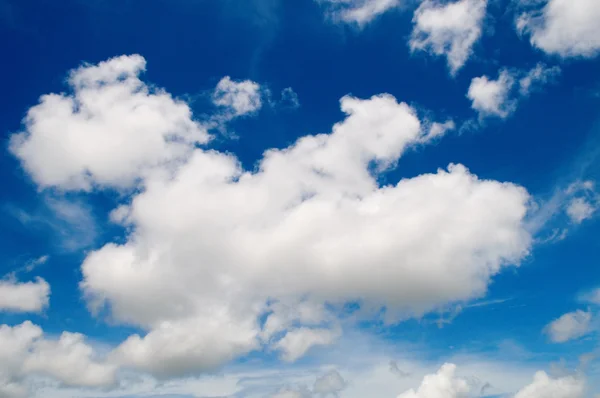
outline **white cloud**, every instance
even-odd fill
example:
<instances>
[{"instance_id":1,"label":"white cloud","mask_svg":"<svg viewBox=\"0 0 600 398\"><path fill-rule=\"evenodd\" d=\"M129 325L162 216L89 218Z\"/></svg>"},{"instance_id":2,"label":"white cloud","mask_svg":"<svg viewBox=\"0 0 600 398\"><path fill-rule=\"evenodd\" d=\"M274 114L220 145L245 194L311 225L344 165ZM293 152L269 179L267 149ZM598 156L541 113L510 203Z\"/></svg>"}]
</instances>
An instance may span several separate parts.
<instances>
[{"instance_id":1,"label":"white cloud","mask_svg":"<svg viewBox=\"0 0 600 398\"><path fill-rule=\"evenodd\" d=\"M28 377L35 375L50 377L67 386L107 386L114 383L116 367L98 362L94 358L93 349L83 341L83 335L68 333L63 333L58 340L44 339L42 330L28 321L16 326L0 325L0 396L10 398L18 398L32 396L29 388Z\"/></svg>"},{"instance_id":2,"label":"white cloud","mask_svg":"<svg viewBox=\"0 0 600 398\"><path fill-rule=\"evenodd\" d=\"M294 329L286 333L284 337L275 344L275 348L282 351L282 359L285 361L292 362L305 355L308 350L315 346L322 345L330 345L336 340L339 335L339 332L326 329L318 329L301 328L297 329Z\"/></svg>"},{"instance_id":3,"label":"white cloud","mask_svg":"<svg viewBox=\"0 0 600 398\"><path fill-rule=\"evenodd\" d=\"M519 80L520 94L524 96L529 95L529 93L539 88L539 86L549 83L561 73L561 69L557 66L549 67L539 62L534 68L529 71L526 75Z\"/></svg>"},{"instance_id":4,"label":"white cloud","mask_svg":"<svg viewBox=\"0 0 600 398\"><path fill-rule=\"evenodd\" d=\"M565 192L567 199L565 212L573 223L577 224L581 224L583 221L592 217L600 204L600 195L596 192L594 181L577 181L569 186Z\"/></svg>"},{"instance_id":5,"label":"white cloud","mask_svg":"<svg viewBox=\"0 0 600 398\"><path fill-rule=\"evenodd\" d=\"M50 287L48 283L41 278L37 278L35 282L20 283L12 279L4 280L0 280L0 311L17 312L40 312L48 306L50 293Z\"/></svg>"},{"instance_id":6,"label":"white cloud","mask_svg":"<svg viewBox=\"0 0 600 398\"><path fill-rule=\"evenodd\" d=\"M336 370L332 370L317 378L314 385L313 389L313 393L318 394L322 396L327 396L331 395L336 396L346 387L346 383L340 373Z\"/></svg>"},{"instance_id":7,"label":"white cloud","mask_svg":"<svg viewBox=\"0 0 600 398\"><path fill-rule=\"evenodd\" d=\"M321 3L325 3L329 7L334 19L347 23L355 24L360 27L364 26L382 14L400 5L401 0L316 0Z\"/></svg>"},{"instance_id":8,"label":"white cloud","mask_svg":"<svg viewBox=\"0 0 600 398\"><path fill-rule=\"evenodd\" d=\"M452 76L456 74L463 66L471 55L473 46L480 38L488 0L461 0L449 3L442 3L436 0L424 0L415 12L413 19L414 27L409 44L412 51L426 51L438 56L445 56Z\"/></svg>"},{"instance_id":9,"label":"white cloud","mask_svg":"<svg viewBox=\"0 0 600 398\"><path fill-rule=\"evenodd\" d=\"M585 391L585 379L575 376L567 376L556 378L552 378L544 372L540 371L535 374L533 382L529 385L525 387L516 394L513 398L583 398Z\"/></svg>"},{"instance_id":10,"label":"white cloud","mask_svg":"<svg viewBox=\"0 0 600 398\"><path fill-rule=\"evenodd\" d=\"M163 91L151 89L137 77L145 68L145 59L138 55L117 57L96 65L85 65L71 72L69 82L73 94L52 94L42 96L39 104L29 110L25 119L25 130L21 133L13 135L10 140L10 151L20 159L24 168L41 188L59 186L63 189L90 190L93 184L129 187L140 177L150 172L157 166L182 159L189 153L191 144L207 142L208 136L204 129L191 119L191 112L186 103L174 99Z\"/></svg>"},{"instance_id":11,"label":"white cloud","mask_svg":"<svg viewBox=\"0 0 600 398\"><path fill-rule=\"evenodd\" d=\"M569 203L566 211L571 220L575 223L579 224L593 215L596 210L596 206L584 198L579 197L577 198L573 198Z\"/></svg>"},{"instance_id":12,"label":"white cloud","mask_svg":"<svg viewBox=\"0 0 600 398\"><path fill-rule=\"evenodd\" d=\"M218 106L225 108L225 118L230 119L248 114L256 113L262 106L261 93L259 84L250 80L238 81L234 81L228 75L220 80L215 89L213 95L213 103Z\"/></svg>"},{"instance_id":13,"label":"white cloud","mask_svg":"<svg viewBox=\"0 0 600 398\"><path fill-rule=\"evenodd\" d=\"M496 80L492 80L487 76L476 77L472 79L467 96L472 102L472 108L478 112L480 120L492 116L506 118L516 110L518 103L520 99L529 96L531 92L540 90L543 85L553 82L556 77L561 71L559 67L549 67L539 62L535 67L528 71L513 70L501 69ZM517 94L516 85L519 89Z\"/></svg>"},{"instance_id":14,"label":"white cloud","mask_svg":"<svg viewBox=\"0 0 600 398\"><path fill-rule=\"evenodd\" d=\"M32 373L39 373L50 376L69 386L81 386L86 387L109 386L115 382L115 376L116 366L95 361L93 348L85 343L83 334L63 332L58 340L52 340L42 339L35 341L23 364L23 372L27 374Z\"/></svg>"},{"instance_id":15,"label":"white cloud","mask_svg":"<svg viewBox=\"0 0 600 398\"><path fill-rule=\"evenodd\" d=\"M491 80L486 76L477 77L472 79L467 96L472 102L472 108L478 112L481 118L489 116L496 116L501 118L505 118L512 113L516 106L515 101L510 98L510 93L514 83L514 77L507 71L502 69L497 80Z\"/></svg>"},{"instance_id":16,"label":"white cloud","mask_svg":"<svg viewBox=\"0 0 600 398\"><path fill-rule=\"evenodd\" d=\"M412 389L399 395L398 398L467 398L470 392L470 388L466 380L459 378L455 376L456 365L447 363L442 366L439 371L435 374L425 376L421 385L417 390Z\"/></svg>"},{"instance_id":17,"label":"white cloud","mask_svg":"<svg viewBox=\"0 0 600 398\"><path fill-rule=\"evenodd\" d=\"M541 10L530 11L523 14L517 19L517 29L522 32L530 33L531 44L550 54L555 54L565 57L594 57L600 52L600 26L598 22L600 18L600 3L596 0L544 0L545 4Z\"/></svg>"},{"instance_id":18,"label":"white cloud","mask_svg":"<svg viewBox=\"0 0 600 398\"><path fill-rule=\"evenodd\" d=\"M587 334L591 331L591 327L592 313L580 310L576 310L578 311L567 313L550 323L545 329L546 332L552 341L558 343L562 343L570 340L579 338Z\"/></svg>"},{"instance_id":19,"label":"white cloud","mask_svg":"<svg viewBox=\"0 0 600 398\"><path fill-rule=\"evenodd\" d=\"M431 123L428 134L425 136L423 141L426 142L439 138L446 134L448 131L455 130L456 126L453 120L448 120L443 123L435 122Z\"/></svg>"},{"instance_id":20,"label":"white cloud","mask_svg":"<svg viewBox=\"0 0 600 398\"><path fill-rule=\"evenodd\" d=\"M70 177L52 180L59 188L120 187L127 181L141 180L144 187L113 213L112 219L127 226L130 233L125 243L110 243L88 254L82 266L83 278L81 286L92 310L107 306L113 321L142 327L144 336L131 336L112 355L119 363L163 377L212 369L265 344L280 349L291 361L311 347L306 342L325 344L333 338L305 339L297 337L300 330L337 330L335 323L314 326L315 319L300 313L287 318L276 334L265 333L259 319L270 312L272 302L342 305L359 299L366 307L384 309L386 320L394 322L484 295L492 277L506 267L518 263L530 250L531 238L523 223L529 207L529 195L523 188L510 183L479 179L462 165L450 165L448 169L401 180L395 185L379 186L376 177L393 166L408 148L422 144L430 131L422 125L412 108L385 94L366 99L343 97L340 108L348 117L333 126L331 134L307 135L286 148L267 150L254 171L245 171L233 155L196 147L194 140L177 140L182 147L176 169L170 161L163 167L140 167L138 152L124 153L117 163L137 166L109 169L114 173L91 172L82 177L77 167L63 174ZM117 135L105 134L92 117L93 130L81 125L80 134L105 137L106 146L138 139L137 130L121 129ZM177 103L177 109L187 111L169 133L187 137L190 128L200 133L185 104ZM134 92L120 89L122 103L129 103L131 95L142 103L157 95L140 89ZM105 170L103 164L114 163L114 155L101 148L91 157L97 170ZM62 134L44 135L50 148L70 139ZM107 85L90 85L88 95L95 97L103 95ZM120 108L108 107L104 119L117 120ZM52 158L42 156L34 166L53 168ZM108 85L121 86L133 78L137 87L144 84L130 75ZM30 159L26 152L14 151L25 165ZM73 186L73 175L84 178L85 183ZM35 176L45 174L35 168L25 167ZM173 104L172 98L163 92L159 98ZM171 153L170 144L163 142L162 149ZM159 112L152 117L174 118ZM84 68L75 74L90 75ZM38 118L39 125L46 125L46 119Z\"/></svg>"},{"instance_id":21,"label":"white cloud","mask_svg":"<svg viewBox=\"0 0 600 398\"><path fill-rule=\"evenodd\" d=\"M596 305L600 305L600 287L591 290L580 295L579 300L585 303L595 304Z\"/></svg>"}]
</instances>

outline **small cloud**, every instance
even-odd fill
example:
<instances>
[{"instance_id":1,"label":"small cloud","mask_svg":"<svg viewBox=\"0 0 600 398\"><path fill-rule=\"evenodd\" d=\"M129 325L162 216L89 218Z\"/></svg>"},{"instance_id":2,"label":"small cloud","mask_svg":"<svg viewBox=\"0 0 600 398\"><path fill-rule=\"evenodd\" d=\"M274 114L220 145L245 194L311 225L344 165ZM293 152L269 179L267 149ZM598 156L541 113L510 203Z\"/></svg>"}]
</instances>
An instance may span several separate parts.
<instances>
[{"instance_id":1,"label":"small cloud","mask_svg":"<svg viewBox=\"0 0 600 398\"><path fill-rule=\"evenodd\" d=\"M472 108L479 113L479 125L481 125L482 120L489 117L497 117L504 119L511 115L515 111L520 100L528 96L535 91L539 91L544 84L548 84L554 82L562 70L558 67L547 67L545 64L539 63L529 71L501 69L498 75L498 78L494 80L485 75L473 78L468 91L467 96L472 102Z\"/></svg>"},{"instance_id":2,"label":"small cloud","mask_svg":"<svg viewBox=\"0 0 600 398\"><path fill-rule=\"evenodd\" d=\"M30 272L32 271L39 266L44 264L48 261L49 257L49 255L44 255L40 257L29 261L25 264L24 268L25 272Z\"/></svg>"},{"instance_id":3,"label":"small cloud","mask_svg":"<svg viewBox=\"0 0 600 398\"><path fill-rule=\"evenodd\" d=\"M472 79L467 96L472 102L472 108L478 112L480 119L491 116L496 116L502 118L508 117L516 108L516 101L510 98L510 93L514 83L514 77L506 70L502 70L499 75L498 79L492 80L485 76L477 77Z\"/></svg>"},{"instance_id":4,"label":"small cloud","mask_svg":"<svg viewBox=\"0 0 600 398\"><path fill-rule=\"evenodd\" d=\"M572 222L579 224L593 215L596 210L596 206L587 201L585 198L575 198L570 201L566 211Z\"/></svg>"},{"instance_id":5,"label":"small cloud","mask_svg":"<svg viewBox=\"0 0 600 398\"><path fill-rule=\"evenodd\" d=\"M390 10L400 5L400 0L315 0L328 8L328 12L333 21L356 25L360 29L381 15Z\"/></svg>"},{"instance_id":6,"label":"small cloud","mask_svg":"<svg viewBox=\"0 0 600 398\"><path fill-rule=\"evenodd\" d=\"M27 282L23 283L16 281L12 276L7 279L0 281L0 312L4 311L9 312L22 313L31 312L36 313L40 312L48 306L50 293L50 286L44 279L38 278L33 282Z\"/></svg>"},{"instance_id":7,"label":"small cloud","mask_svg":"<svg viewBox=\"0 0 600 398\"><path fill-rule=\"evenodd\" d=\"M222 117L226 120L230 120L237 117L257 112L262 106L261 93L259 84L250 80L238 81L232 80L228 75L220 80L215 89L212 98L214 104L224 109Z\"/></svg>"},{"instance_id":8,"label":"small cloud","mask_svg":"<svg viewBox=\"0 0 600 398\"><path fill-rule=\"evenodd\" d=\"M573 312L567 313L558 318L547 325L544 331L549 337L552 342L557 343L562 343L582 337L593 331L591 329L592 314L589 312L578 310Z\"/></svg>"},{"instance_id":9,"label":"small cloud","mask_svg":"<svg viewBox=\"0 0 600 398\"><path fill-rule=\"evenodd\" d=\"M279 103L284 107L293 109L297 109L300 105L298 94L290 87L289 87L282 90L281 95L281 99Z\"/></svg>"}]
</instances>

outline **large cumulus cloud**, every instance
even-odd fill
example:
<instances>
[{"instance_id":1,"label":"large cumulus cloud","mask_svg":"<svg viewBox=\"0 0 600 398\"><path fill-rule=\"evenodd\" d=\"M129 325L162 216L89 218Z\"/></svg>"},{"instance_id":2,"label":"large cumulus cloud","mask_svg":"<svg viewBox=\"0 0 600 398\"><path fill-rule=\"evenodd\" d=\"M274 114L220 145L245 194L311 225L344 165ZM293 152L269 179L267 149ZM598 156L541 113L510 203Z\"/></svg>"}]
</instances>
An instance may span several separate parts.
<instances>
[{"instance_id":1,"label":"large cumulus cloud","mask_svg":"<svg viewBox=\"0 0 600 398\"><path fill-rule=\"evenodd\" d=\"M530 197L524 188L511 183L480 179L460 163L381 187L377 177L396 165L401 156L412 147L429 143L430 135L413 108L386 93L365 99L346 96L339 102L346 117L334 125L330 133L304 136L286 148L268 149L253 170L245 170L235 156L205 147L210 138L202 124L194 120L187 105L161 90L151 89L138 78L146 62L139 56L124 56L74 70L70 78L73 93L45 96L28 114L23 132L13 137L11 149L39 186L75 190L136 188L136 193L112 212L112 220L128 228L125 243L110 243L88 254L82 265L82 289L93 311L107 310L114 321L141 327L146 333L130 337L112 353L111 360L164 377L211 369L264 345L280 350L291 360L310 349L310 345L331 343L340 330L335 308L352 301L366 308L383 309L387 320L393 322L484 295L492 277L505 267L516 264L528 253L532 239L524 226ZM308 311L281 313L302 303Z\"/></svg>"}]
</instances>

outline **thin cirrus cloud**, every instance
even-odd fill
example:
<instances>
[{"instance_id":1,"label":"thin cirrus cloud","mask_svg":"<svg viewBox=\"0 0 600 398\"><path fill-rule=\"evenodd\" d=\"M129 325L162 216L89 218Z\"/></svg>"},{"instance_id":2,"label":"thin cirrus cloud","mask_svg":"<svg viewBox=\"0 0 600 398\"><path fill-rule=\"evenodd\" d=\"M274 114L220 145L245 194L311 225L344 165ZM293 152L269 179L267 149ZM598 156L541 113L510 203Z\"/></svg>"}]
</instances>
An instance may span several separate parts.
<instances>
[{"instance_id":1,"label":"thin cirrus cloud","mask_svg":"<svg viewBox=\"0 0 600 398\"><path fill-rule=\"evenodd\" d=\"M394 186L378 187L370 168L373 163L380 172L392 167L410 146L427 144L430 131L422 125L414 109L386 94L364 99L347 96L339 101L346 118L334 125L330 134L304 136L284 150L268 149L254 172L244 170L233 155L199 147L211 138L192 117L188 107L165 92L153 92L138 78L146 63L141 56L122 56L94 65L82 66L71 73L72 95L48 95L29 111L25 131L12 138L11 149L39 186L78 191L143 187L114 211L112 219L131 230L126 243L109 243L89 253L82 264L82 289L92 311L108 306L113 321L140 327L145 335L132 335L109 355L111 362L166 378L201 370L210 371L242 355L266 346L281 351L283 358L295 359L316 344L331 343L339 322L323 304L337 306L360 298L367 306L383 308L388 323L420 315L451 303L483 296L492 277L506 267L519 263L529 252L532 240L524 225L530 197L524 188L509 183L479 179L463 165L450 165L447 169L406 179ZM274 327L266 340L259 318L280 317L278 303L293 307L301 303L323 313L319 321L303 312ZM129 118L139 102L154 110L151 122ZM58 120L64 127L77 126L86 138L77 143L55 126ZM115 137L110 129L119 125L119 142L124 143L117 161L107 149ZM151 138L148 149L131 146L142 128ZM60 157L48 152L50 142L67 148L77 145ZM92 148L88 142L98 143L93 156L81 156ZM119 102L110 101L118 93Z\"/></svg>"},{"instance_id":2,"label":"thin cirrus cloud","mask_svg":"<svg viewBox=\"0 0 600 398\"><path fill-rule=\"evenodd\" d=\"M374 20L379 16L392 9L397 7L401 4L401 0L315 0L325 6L333 20L356 25L362 27Z\"/></svg>"}]
</instances>

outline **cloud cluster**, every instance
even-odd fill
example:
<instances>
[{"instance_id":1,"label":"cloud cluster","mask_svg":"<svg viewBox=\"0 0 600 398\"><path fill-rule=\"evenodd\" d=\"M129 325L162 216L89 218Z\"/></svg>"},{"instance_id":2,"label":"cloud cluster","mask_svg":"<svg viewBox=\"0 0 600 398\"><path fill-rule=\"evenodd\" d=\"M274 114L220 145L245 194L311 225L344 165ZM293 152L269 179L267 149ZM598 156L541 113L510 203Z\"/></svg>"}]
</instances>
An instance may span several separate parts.
<instances>
[{"instance_id":1,"label":"cloud cluster","mask_svg":"<svg viewBox=\"0 0 600 398\"><path fill-rule=\"evenodd\" d=\"M592 57L600 53L600 26L597 22L600 18L600 3L595 0L546 0L540 3L544 4L542 8L528 11L520 15L517 20L517 29L522 33L530 34L530 40L533 45L550 54L556 54L562 57Z\"/></svg>"},{"instance_id":2,"label":"cloud cluster","mask_svg":"<svg viewBox=\"0 0 600 398\"><path fill-rule=\"evenodd\" d=\"M437 373L425 376L420 386L417 390L411 389L399 395L398 398L464 398L476 396L475 388L465 379L455 376L456 365L448 363L443 365ZM578 375L570 375L553 378L543 371L539 371L534 376L532 383L524 387L513 395L510 395L514 398L581 398L584 396L586 385L585 379Z\"/></svg>"},{"instance_id":3,"label":"cloud cluster","mask_svg":"<svg viewBox=\"0 0 600 398\"><path fill-rule=\"evenodd\" d=\"M50 339L44 338L42 329L28 321L19 325L12 327L5 325L0 325L0 396L8 398L24 398L30 396L30 392L28 388L28 377L37 375L54 378L66 386L92 387L109 386L115 383L116 367L97 361L92 348L86 344L83 335L65 332L57 339Z\"/></svg>"},{"instance_id":4,"label":"cloud cluster","mask_svg":"<svg viewBox=\"0 0 600 398\"><path fill-rule=\"evenodd\" d=\"M414 26L409 43L411 51L425 51L437 56L446 56L450 74L455 75L464 65L472 53L472 47L480 39L488 0L460 0L455 2L443 3L436 0L424 0L414 14L413 20Z\"/></svg>"},{"instance_id":5,"label":"cloud cluster","mask_svg":"<svg viewBox=\"0 0 600 398\"><path fill-rule=\"evenodd\" d=\"M467 398L470 391L470 388L466 380L455 376L456 365L447 363L443 365L436 374L425 376L420 387L416 390L412 389L397 396L397 398Z\"/></svg>"},{"instance_id":6,"label":"cloud cluster","mask_svg":"<svg viewBox=\"0 0 600 398\"><path fill-rule=\"evenodd\" d=\"M253 171L244 170L235 156L200 146L211 138L192 117L188 106L161 90L151 89L138 78L146 62L139 56L123 56L95 65L84 66L71 73L72 94L42 96L41 103L29 111L24 132L12 137L12 150L39 186L76 190L137 187L134 195L112 212L111 219L127 228L128 235L125 243L110 243L88 254L83 264L81 288L93 312L107 311L113 321L140 327L145 333L131 336L111 353L111 361L125 367L141 370L162 378L213 369L264 345L281 351L285 359L294 360L315 345L332 342L340 329L334 312L328 310L319 318L312 311L282 315L279 305L338 308L351 301L382 312L390 323L484 295L491 278L507 266L518 264L529 251L532 239L524 225L530 198L525 189L510 183L480 179L460 164L381 187L377 177L394 166L404 152L433 138L410 106L386 94L361 99L347 96L341 99L341 108L347 117L333 126L331 133L303 136L287 148L267 150ZM230 101L225 93L221 101L238 112L254 109L253 101ZM54 148L63 148L65 153L59 156Z\"/></svg>"}]
</instances>

